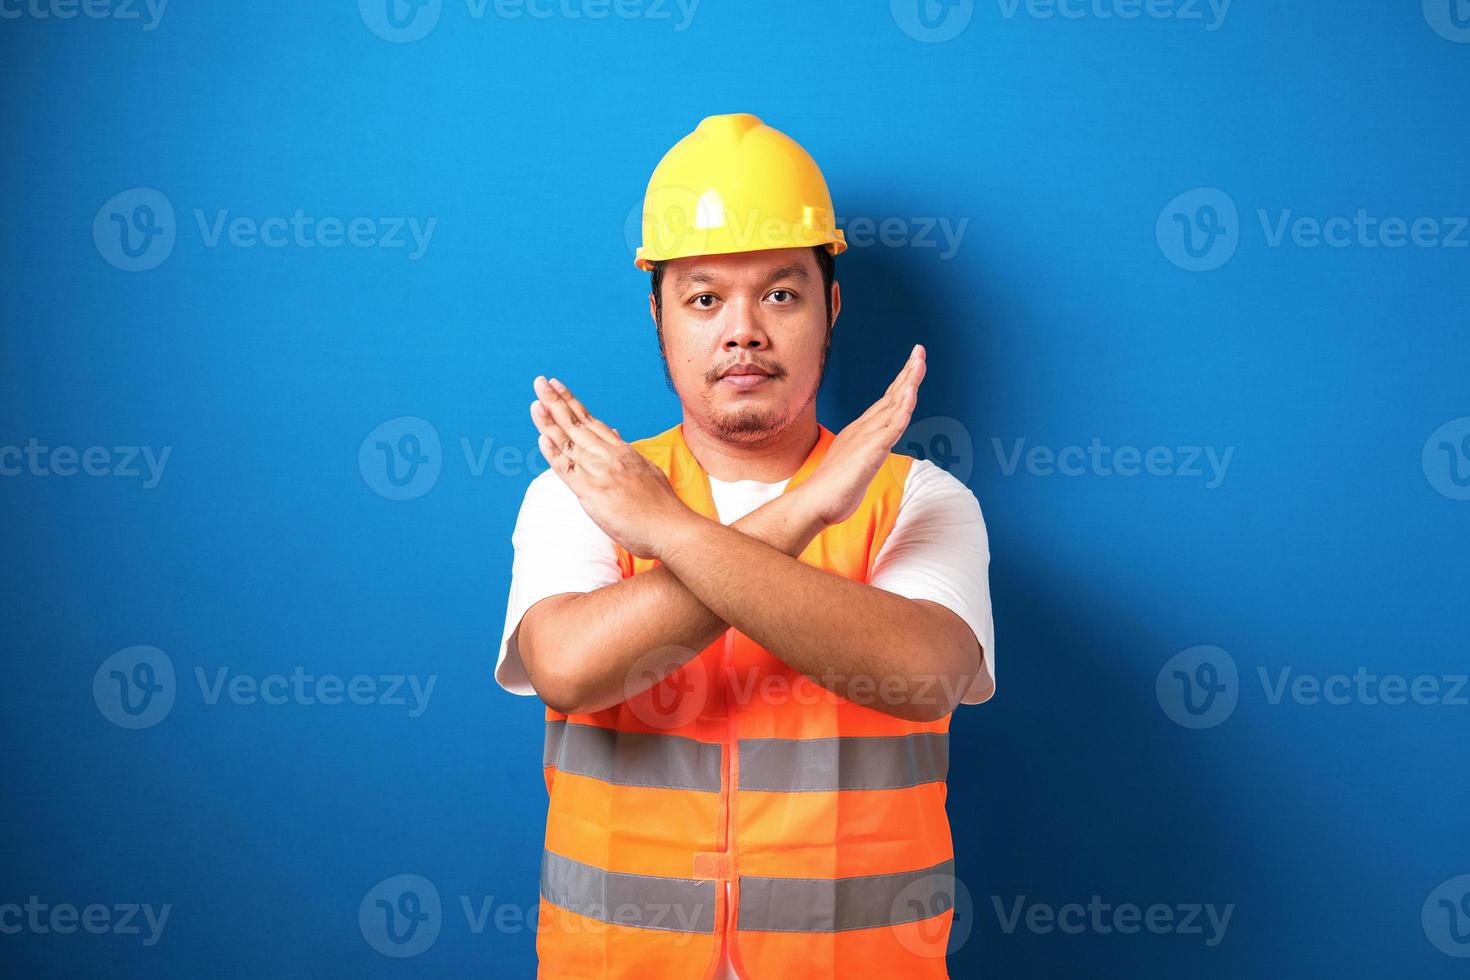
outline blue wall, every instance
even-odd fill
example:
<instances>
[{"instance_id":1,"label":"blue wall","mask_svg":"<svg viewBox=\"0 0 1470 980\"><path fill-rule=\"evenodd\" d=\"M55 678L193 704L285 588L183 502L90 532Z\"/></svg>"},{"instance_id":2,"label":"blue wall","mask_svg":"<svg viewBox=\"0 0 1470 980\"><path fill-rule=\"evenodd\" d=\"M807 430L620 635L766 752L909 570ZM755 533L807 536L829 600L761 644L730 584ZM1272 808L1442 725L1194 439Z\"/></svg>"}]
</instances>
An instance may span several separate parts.
<instances>
[{"instance_id":1,"label":"blue wall","mask_svg":"<svg viewBox=\"0 0 1470 980\"><path fill-rule=\"evenodd\" d=\"M833 429L861 413L918 341L932 358L906 451L940 456L979 496L990 527L1001 684L993 702L957 712L950 800L963 890L951 968L956 976L1463 976L1470 945L1467 737L1466 556L1470 533L1470 229L1470 3L1088 0L830 5L646 0L400 5L390 20L385 2L143 3L0 0L4 120L0 393L0 517L4 548L0 907L0 965L12 976L528 976L544 807L538 702L505 695L489 676L504 614L515 510L539 460L527 411L535 373L557 374L625 435L649 435L675 423L628 238L645 181L663 151L707 113L751 110L804 143L822 163L855 246L837 262L845 299L819 413ZM385 937L377 901L406 893L427 917L405 945ZM388 477L378 441L422 461Z\"/></svg>"}]
</instances>

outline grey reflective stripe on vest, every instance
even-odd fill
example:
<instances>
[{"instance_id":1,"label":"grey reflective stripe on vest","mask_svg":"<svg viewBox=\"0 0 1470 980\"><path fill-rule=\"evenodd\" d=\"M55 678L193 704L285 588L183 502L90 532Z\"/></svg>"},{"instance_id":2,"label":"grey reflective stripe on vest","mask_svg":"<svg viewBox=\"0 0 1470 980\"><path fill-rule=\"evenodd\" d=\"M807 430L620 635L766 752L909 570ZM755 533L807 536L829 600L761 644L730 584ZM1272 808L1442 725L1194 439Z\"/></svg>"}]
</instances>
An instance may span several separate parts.
<instances>
[{"instance_id":1,"label":"grey reflective stripe on vest","mask_svg":"<svg viewBox=\"0 0 1470 980\"><path fill-rule=\"evenodd\" d=\"M911 872L833 879L740 877L738 928L742 930L790 932L828 932L888 926L930 918L954 907L954 864L952 858L932 867Z\"/></svg>"},{"instance_id":2,"label":"grey reflective stripe on vest","mask_svg":"<svg viewBox=\"0 0 1470 980\"><path fill-rule=\"evenodd\" d=\"M720 788L722 746L717 743L706 743L676 735L627 732L557 720L547 722L543 753L543 765L621 785L690 790L717 793Z\"/></svg>"},{"instance_id":3,"label":"grey reflective stripe on vest","mask_svg":"<svg viewBox=\"0 0 1470 980\"><path fill-rule=\"evenodd\" d=\"M543 850L540 893L550 903L589 918L618 925L692 933L710 933L714 932L717 881L685 879L611 872Z\"/></svg>"},{"instance_id":4,"label":"grey reflective stripe on vest","mask_svg":"<svg viewBox=\"0 0 1470 980\"><path fill-rule=\"evenodd\" d=\"M844 737L809 739L747 739L739 741L739 775L741 790L770 791L823 791L903 788L946 779L948 766L948 733L916 733L902 736Z\"/></svg>"}]
</instances>

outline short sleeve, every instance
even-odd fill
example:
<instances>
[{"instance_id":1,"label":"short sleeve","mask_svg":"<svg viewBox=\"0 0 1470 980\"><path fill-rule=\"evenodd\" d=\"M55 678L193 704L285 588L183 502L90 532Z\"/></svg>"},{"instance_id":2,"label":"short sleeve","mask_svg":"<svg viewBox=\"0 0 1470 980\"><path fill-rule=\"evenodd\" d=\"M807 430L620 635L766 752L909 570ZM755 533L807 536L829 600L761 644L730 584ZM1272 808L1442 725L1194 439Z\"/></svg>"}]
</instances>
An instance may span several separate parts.
<instances>
[{"instance_id":1,"label":"short sleeve","mask_svg":"<svg viewBox=\"0 0 1470 980\"><path fill-rule=\"evenodd\" d=\"M911 467L895 524L875 558L870 585L910 598L931 600L947 607L970 626L983 651L984 668L992 684L982 684L984 675L978 675L961 701L966 704L980 703L992 696L995 677L995 650L993 621L988 580L989 553L988 536L978 499L965 484L930 460L915 460ZM992 689L982 696L985 686Z\"/></svg>"},{"instance_id":2,"label":"short sleeve","mask_svg":"<svg viewBox=\"0 0 1470 980\"><path fill-rule=\"evenodd\" d=\"M497 683L512 694L535 695L519 653L516 633L524 613L542 599L558 594L589 592L621 580L616 544L587 514L575 494L555 471L548 469L537 475L527 487L512 535L513 555L512 573L503 632L494 674Z\"/></svg>"}]
</instances>

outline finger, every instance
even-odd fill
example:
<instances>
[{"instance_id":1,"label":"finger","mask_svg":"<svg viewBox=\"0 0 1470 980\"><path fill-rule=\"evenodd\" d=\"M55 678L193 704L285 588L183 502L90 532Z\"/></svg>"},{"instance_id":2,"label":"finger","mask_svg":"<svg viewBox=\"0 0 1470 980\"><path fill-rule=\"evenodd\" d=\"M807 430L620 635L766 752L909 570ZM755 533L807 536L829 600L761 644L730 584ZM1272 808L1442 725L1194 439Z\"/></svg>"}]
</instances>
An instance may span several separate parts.
<instances>
[{"instance_id":1,"label":"finger","mask_svg":"<svg viewBox=\"0 0 1470 980\"><path fill-rule=\"evenodd\" d=\"M907 428L917 404L918 389L925 372L922 355L907 378L900 377L901 384L892 394L881 401L875 414L877 423L891 447Z\"/></svg>"},{"instance_id":2,"label":"finger","mask_svg":"<svg viewBox=\"0 0 1470 980\"><path fill-rule=\"evenodd\" d=\"M926 352L922 346L916 344L910 356L903 369L899 373L898 380L900 391L904 386L911 385L915 386L925 373L927 361Z\"/></svg>"},{"instance_id":3,"label":"finger","mask_svg":"<svg viewBox=\"0 0 1470 980\"><path fill-rule=\"evenodd\" d=\"M890 384L884 395L884 399L892 399L899 394L908 383L914 371L918 369L922 363L923 359L922 346L915 345L903 367Z\"/></svg>"},{"instance_id":4,"label":"finger","mask_svg":"<svg viewBox=\"0 0 1470 980\"><path fill-rule=\"evenodd\" d=\"M914 374L917 370L922 378L924 354L922 347L916 344L904 366L890 384L882 396L867 409L858 420L864 420L879 414L891 411L908 386L915 384Z\"/></svg>"},{"instance_id":5,"label":"finger","mask_svg":"<svg viewBox=\"0 0 1470 980\"><path fill-rule=\"evenodd\" d=\"M586 472L587 468L580 463L569 453L565 451L547 435L540 435L538 439L538 448L547 459L550 467L557 472L563 481L567 485L580 497L585 492L585 485L581 483L581 478Z\"/></svg>"},{"instance_id":6,"label":"finger","mask_svg":"<svg viewBox=\"0 0 1470 980\"><path fill-rule=\"evenodd\" d=\"M559 379L551 378L550 383L568 406L574 418L578 418L581 422L606 441L614 441L615 431L591 414L585 407Z\"/></svg>"},{"instance_id":7,"label":"finger","mask_svg":"<svg viewBox=\"0 0 1470 980\"><path fill-rule=\"evenodd\" d=\"M920 353L914 366L913 375L910 382L911 385L916 392L927 373L927 356L921 347Z\"/></svg>"},{"instance_id":8,"label":"finger","mask_svg":"<svg viewBox=\"0 0 1470 980\"><path fill-rule=\"evenodd\" d=\"M543 401L530 403L533 420L546 438L550 439L559 452L565 459L567 473L575 472L599 475L608 472L613 460L613 446L597 437L583 433L583 440L591 440L591 444L578 440L576 434L587 427L569 428L559 423Z\"/></svg>"},{"instance_id":9,"label":"finger","mask_svg":"<svg viewBox=\"0 0 1470 980\"><path fill-rule=\"evenodd\" d=\"M886 413L879 424L885 444L891 449L908 429L917 400L917 389L911 386L902 390L891 410Z\"/></svg>"},{"instance_id":10,"label":"finger","mask_svg":"<svg viewBox=\"0 0 1470 980\"><path fill-rule=\"evenodd\" d=\"M606 445L606 441L600 435L584 425L580 417L574 417L570 408L561 394L542 376L537 376L533 383L539 401L548 411L552 418L562 429L571 441L573 446L588 450L597 450Z\"/></svg>"},{"instance_id":11,"label":"finger","mask_svg":"<svg viewBox=\"0 0 1470 980\"><path fill-rule=\"evenodd\" d=\"M530 412L532 419L538 430L537 444L550 465L565 477L575 470L574 459L567 450L570 441L564 430L555 422L550 413L542 403L538 401L530 403Z\"/></svg>"},{"instance_id":12,"label":"finger","mask_svg":"<svg viewBox=\"0 0 1470 980\"><path fill-rule=\"evenodd\" d=\"M910 359L896 381L896 388L893 398L894 403L891 407L896 409L901 407L909 395L916 395L917 390L927 371L927 360L922 347L917 347L915 352Z\"/></svg>"}]
</instances>

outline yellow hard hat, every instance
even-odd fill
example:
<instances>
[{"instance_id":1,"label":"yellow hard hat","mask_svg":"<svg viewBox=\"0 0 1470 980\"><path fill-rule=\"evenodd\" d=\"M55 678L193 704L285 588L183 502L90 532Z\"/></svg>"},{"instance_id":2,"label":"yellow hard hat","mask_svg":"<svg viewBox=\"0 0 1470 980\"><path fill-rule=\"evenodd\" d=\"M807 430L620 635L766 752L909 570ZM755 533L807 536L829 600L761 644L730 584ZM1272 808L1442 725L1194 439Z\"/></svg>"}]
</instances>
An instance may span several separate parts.
<instances>
[{"instance_id":1,"label":"yellow hard hat","mask_svg":"<svg viewBox=\"0 0 1470 980\"><path fill-rule=\"evenodd\" d=\"M775 248L825 246L834 257L847 248L842 230L837 229L830 193L819 166L800 144L748 112L708 116L666 153L653 172L645 194L642 219L643 243L636 251L635 266L649 272L654 262L697 255L724 254Z\"/></svg>"}]
</instances>

